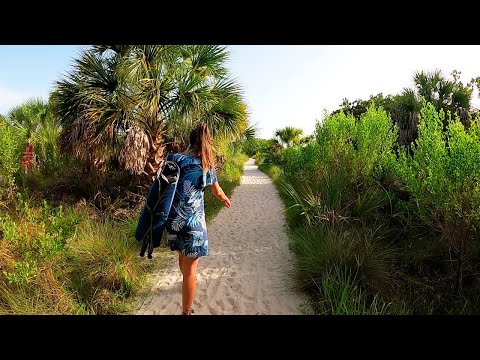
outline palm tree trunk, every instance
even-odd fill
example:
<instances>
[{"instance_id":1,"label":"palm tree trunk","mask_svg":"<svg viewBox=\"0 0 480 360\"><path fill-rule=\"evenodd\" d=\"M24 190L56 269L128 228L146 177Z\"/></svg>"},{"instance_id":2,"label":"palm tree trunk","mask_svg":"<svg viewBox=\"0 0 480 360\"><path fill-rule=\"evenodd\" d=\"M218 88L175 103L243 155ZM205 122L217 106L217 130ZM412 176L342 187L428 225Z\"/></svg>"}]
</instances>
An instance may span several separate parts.
<instances>
[{"instance_id":1,"label":"palm tree trunk","mask_svg":"<svg viewBox=\"0 0 480 360\"><path fill-rule=\"evenodd\" d=\"M161 164L165 156L165 147L163 139L163 134L158 130L150 139L150 149L149 149L145 165L144 172L147 176L150 183L158 173Z\"/></svg>"}]
</instances>

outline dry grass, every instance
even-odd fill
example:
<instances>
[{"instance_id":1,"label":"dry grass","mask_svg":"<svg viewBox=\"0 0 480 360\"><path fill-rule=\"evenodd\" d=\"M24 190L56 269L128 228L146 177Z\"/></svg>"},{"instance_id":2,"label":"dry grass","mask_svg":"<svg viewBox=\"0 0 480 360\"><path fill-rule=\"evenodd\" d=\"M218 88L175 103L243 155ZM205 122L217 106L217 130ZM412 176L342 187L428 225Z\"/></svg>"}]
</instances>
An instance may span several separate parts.
<instances>
[{"instance_id":1,"label":"dry grass","mask_svg":"<svg viewBox=\"0 0 480 360\"><path fill-rule=\"evenodd\" d=\"M68 209L51 208L47 205L32 207L21 201L14 215L3 215L0 225L0 314L106 314L127 313L131 310L126 300L140 287L148 266L142 264L142 260L138 255L138 244L133 236L136 220L114 221L110 217L102 218L94 207L83 201Z\"/></svg>"}]
</instances>

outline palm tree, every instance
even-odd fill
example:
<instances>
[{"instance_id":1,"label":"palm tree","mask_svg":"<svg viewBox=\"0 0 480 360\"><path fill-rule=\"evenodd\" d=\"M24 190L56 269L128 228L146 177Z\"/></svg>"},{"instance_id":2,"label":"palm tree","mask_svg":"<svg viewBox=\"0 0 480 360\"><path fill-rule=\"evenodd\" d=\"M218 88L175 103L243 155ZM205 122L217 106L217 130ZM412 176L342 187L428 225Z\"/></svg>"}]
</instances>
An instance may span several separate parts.
<instances>
[{"instance_id":1,"label":"palm tree","mask_svg":"<svg viewBox=\"0 0 480 360\"><path fill-rule=\"evenodd\" d=\"M42 125L46 120L48 112L48 105L42 99L31 99L22 104L11 109L8 115L9 122L13 125L28 139L32 140L36 136Z\"/></svg>"},{"instance_id":2,"label":"palm tree","mask_svg":"<svg viewBox=\"0 0 480 360\"><path fill-rule=\"evenodd\" d=\"M300 138L303 133L303 130L299 128L289 127L288 126L283 129L280 129L275 132L275 136L283 143L288 147L295 145L298 145L300 142Z\"/></svg>"},{"instance_id":3,"label":"palm tree","mask_svg":"<svg viewBox=\"0 0 480 360\"><path fill-rule=\"evenodd\" d=\"M43 171L47 174L49 170L45 165L54 162L57 155L56 142L61 130L61 125L52 113L51 108L51 101L46 102L41 99L32 99L12 109L9 113L7 119L26 140L25 148L30 144L35 144L34 156L41 166Z\"/></svg>"},{"instance_id":4,"label":"palm tree","mask_svg":"<svg viewBox=\"0 0 480 360\"><path fill-rule=\"evenodd\" d=\"M459 115L464 123L468 122L468 115L471 105L471 100L473 89L471 84L464 85L459 79L461 72L454 70L452 73L453 80L447 80L439 69L431 72L418 71L413 76L414 88L405 88L400 95L396 96L394 100L396 105L391 113L392 118L399 128L399 137L398 142L410 149L410 144L417 138L418 114L422 106L424 100L433 104L437 111L441 109ZM447 122L443 125L447 126Z\"/></svg>"},{"instance_id":5,"label":"palm tree","mask_svg":"<svg viewBox=\"0 0 480 360\"><path fill-rule=\"evenodd\" d=\"M453 80L449 80L444 77L440 70L436 70L432 72L425 72L421 71L414 74L415 90L419 98L423 98L434 105L436 109L441 109L448 110L455 112L459 109L465 109L469 111L473 88L470 85L464 86L462 82L459 79L461 72L454 70L452 73Z\"/></svg>"},{"instance_id":6,"label":"palm tree","mask_svg":"<svg viewBox=\"0 0 480 360\"><path fill-rule=\"evenodd\" d=\"M55 93L56 111L63 123L62 144L64 149L73 152L89 166L97 170L106 168L106 161L113 156L117 156L124 168L134 174L152 176L157 173L164 154L166 139L183 147L187 144L189 131L202 120L208 124L214 137L225 136L233 138L240 137L248 127L248 117L239 85L229 78L225 63L228 58L227 47L211 45L197 46L162 45L128 46L111 46L94 46L84 51L81 57L75 60L75 68L66 78L57 82L57 89Z\"/></svg>"}]
</instances>

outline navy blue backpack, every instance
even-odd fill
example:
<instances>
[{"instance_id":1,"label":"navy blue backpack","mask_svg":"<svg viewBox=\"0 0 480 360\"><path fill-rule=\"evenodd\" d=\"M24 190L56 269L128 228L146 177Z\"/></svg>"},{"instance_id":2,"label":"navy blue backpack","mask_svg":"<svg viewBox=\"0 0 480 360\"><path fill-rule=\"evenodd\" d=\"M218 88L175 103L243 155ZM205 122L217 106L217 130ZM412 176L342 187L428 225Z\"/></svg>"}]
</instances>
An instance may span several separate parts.
<instances>
[{"instance_id":1,"label":"navy blue backpack","mask_svg":"<svg viewBox=\"0 0 480 360\"><path fill-rule=\"evenodd\" d=\"M148 258L152 259L153 248L160 246L160 241L167 222L168 217L172 204L180 174L180 168L177 163L173 160L173 154L168 154L166 160L162 165L157 176L150 187L147 195L145 205L140 215L135 234L135 238L139 241L142 241L140 256L144 256L146 250L148 249Z\"/></svg>"}]
</instances>

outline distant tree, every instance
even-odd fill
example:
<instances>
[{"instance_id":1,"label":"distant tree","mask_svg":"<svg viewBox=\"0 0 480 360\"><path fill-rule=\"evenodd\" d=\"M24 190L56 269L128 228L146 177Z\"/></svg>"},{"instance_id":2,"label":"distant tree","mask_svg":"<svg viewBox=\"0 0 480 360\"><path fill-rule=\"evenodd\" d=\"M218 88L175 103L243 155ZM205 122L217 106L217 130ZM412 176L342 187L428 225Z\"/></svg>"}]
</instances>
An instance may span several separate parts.
<instances>
[{"instance_id":1,"label":"distant tree","mask_svg":"<svg viewBox=\"0 0 480 360\"><path fill-rule=\"evenodd\" d=\"M378 107L381 106L389 113L394 107L394 98L391 94L384 97L383 93L378 93L380 94L370 96L369 100L358 99L352 102L351 102L346 98L344 98L340 108L332 112L330 115L334 115L342 111L348 115L350 114L354 116L357 121L359 120L361 115L366 112L370 105L373 103Z\"/></svg>"},{"instance_id":2,"label":"distant tree","mask_svg":"<svg viewBox=\"0 0 480 360\"><path fill-rule=\"evenodd\" d=\"M419 71L413 75L414 87L403 89L402 93L395 97L396 106L391 112L392 120L399 126L399 144L403 145L409 148L413 142L418 136L418 114L423 105L423 100L431 103L437 111L443 110L446 114L448 112L458 115L464 125L468 127L470 119L469 113L473 88L471 83L464 85L460 80L460 76L461 72L454 70L451 74L453 80L446 79L440 70L429 72ZM445 117L444 126L444 131L447 126L447 121Z\"/></svg>"},{"instance_id":3,"label":"distant tree","mask_svg":"<svg viewBox=\"0 0 480 360\"><path fill-rule=\"evenodd\" d=\"M304 137L300 138L300 142L298 143L302 144L300 145L307 144L314 139L314 135L310 135L308 136L302 136Z\"/></svg>"},{"instance_id":4,"label":"distant tree","mask_svg":"<svg viewBox=\"0 0 480 360\"><path fill-rule=\"evenodd\" d=\"M60 122L54 115L52 111L52 100L47 102L40 99L33 99L13 108L8 115L7 120L22 136L27 141L24 145L24 149L31 149L33 157L47 176L56 160L58 155L57 146L57 140L62 128Z\"/></svg>"},{"instance_id":5,"label":"distant tree","mask_svg":"<svg viewBox=\"0 0 480 360\"><path fill-rule=\"evenodd\" d=\"M289 127L287 126L286 128L280 129L275 132L275 136L283 143L288 147L295 145L299 145L301 136L303 134L303 130L299 128Z\"/></svg>"},{"instance_id":6,"label":"distant tree","mask_svg":"<svg viewBox=\"0 0 480 360\"><path fill-rule=\"evenodd\" d=\"M33 140L41 129L42 125L46 123L49 114L48 103L46 103L40 99L31 99L11 109L8 115L8 121L20 131L21 131L26 138L27 139Z\"/></svg>"},{"instance_id":7,"label":"distant tree","mask_svg":"<svg viewBox=\"0 0 480 360\"><path fill-rule=\"evenodd\" d=\"M471 99L474 85L480 88L480 77L473 79L465 86L460 80L460 71L455 70L451 73L452 79L447 79L439 69L431 72L418 71L414 73L413 80L415 86L402 89L401 94L383 96L382 92L375 96L371 95L369 100L358 99L352 102L345 98L339 108L331 113L331 116L341 111L347 114L352 114L358 121L372 103L385 109L390 116L394 124L398 125L398 143L409 148L418 135L418 114L423 105L423 101L431 102L437 111L441 109L446 112L456 113L467 128L470 120Z\"/></svg>"}]
</instances>

